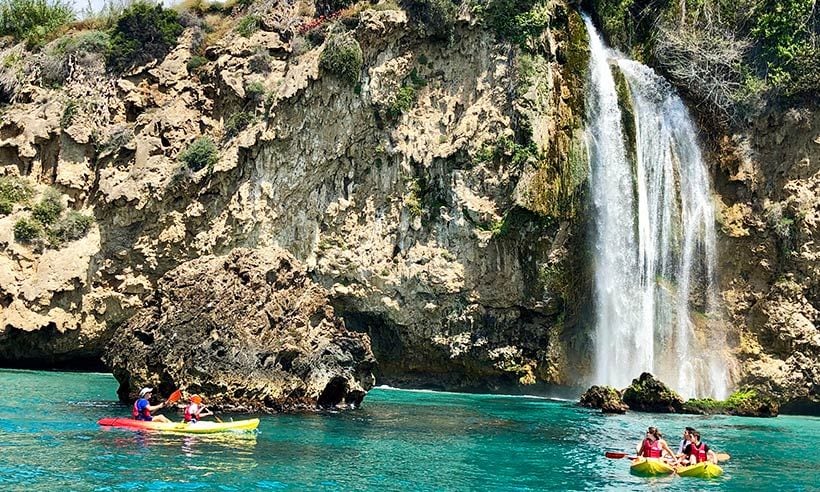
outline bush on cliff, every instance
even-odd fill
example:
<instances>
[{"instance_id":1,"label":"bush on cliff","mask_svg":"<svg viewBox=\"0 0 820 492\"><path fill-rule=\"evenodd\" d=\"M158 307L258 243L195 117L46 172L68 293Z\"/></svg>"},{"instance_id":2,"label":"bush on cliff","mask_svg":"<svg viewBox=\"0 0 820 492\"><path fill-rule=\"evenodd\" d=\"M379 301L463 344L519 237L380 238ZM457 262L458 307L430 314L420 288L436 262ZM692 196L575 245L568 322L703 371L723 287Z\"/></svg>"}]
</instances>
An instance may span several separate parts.
<instances>
[{"instance_id":1,"label":"bush on cliff","mask_svg":"<svg viewBox=\"0 0 820 492\"><path fill-rule=\"evenodd\" d=\"M180 154L180 158L187 166L190 170L195 172L208 167L209 173L218 160L218 150L213 140L209 137L203 136L195 140L185 151Z\"/></svg>"},{"instance_id":2,"label":"bush on cliff","mask_svg":"<svg viewBox=\"0 0 820 492\"><path fill-rule=\"evenodd\" d=\"M403 0L401 3L402 7L406 10L410 19L424 27L428 34L434 38L444 40L450 40L453 36L457 12L455 4L450 0Z\"/></svg>"},{"instance_id":3,"label":"bush on cliff","mask_svg":"<svg viewBox=\"0 0 820 492\"><path fill-rule=\"evenodd\" d=\"M320 69L334 74L351 85L358 83L363 63L363 55L361 47L356 39L350 33L338 33L330 36L326 42L326 45L320 57Z\"/></svg>"},{"instance_id":4,"label":"bush on cliff","mask_svg":"<svg viewBox=\"0 0 820 492\"><path fill-rule=\"evenodd\" d=\"M53 245L57 246L65 242L74 241L80 239L86 235L94 222L94 217L72 210L67 213L65 217L58 221L50 231L50 239Z\"/></svg>"},{"instance_id":5,"label":"bush on cliff","mask_svg":"<svg viewBox=\"0 0 820 492\"><path fill-rule=\"evenodd\" d=\"M24 40L31 46L38 46L43 44L52 33L62 26L74 20L75 16L70 4L61 0L0 0L0 36L12 36L19 40Z\"/></svg>"},{"instance_id":6,"label":"bush on cliff","mask_svg":"<svg viewBox=\"0 0 820 492\"><path fill-rule=\"evenodd\" d=\"M685 402L682 409L682 413L703 414L725 414L756 417L773 417L779 414L779 405L773 399L759 394L755 389L739 389L733 393L725 400L715 400L710 398L698 399L690 399Z\"/></svg>"},{"instance_id":7,"label":"bush on cliff","mask_svg":"<svg viewBox=\"0 0 820 492\"><path fill-rule=\"evenodd\" d=\"M535 0L491 0L485 4L478 4L473 8L487 26L493 30L502 38L521 45L527 40L540 34L547 28L549 21L549 14L545 5Z\"/></svg>"},{"instance_id":8,"label":"bush on cliff","mask_svg":"<svg viewBox=\"0 0 820 492\"><path fill-rule=\"evenodd\" d=\"M65 208L60 194L54 190L50 189L44 195L41 199L32 209L32 215L34 219L44 226L50 225L56 222Z\"/></svg>"},{"instance_id":9,"label":"bush on cliff","mask_svg":"<svg viewBox=\"0 0 820 492\"><path fill-rule=\"evenodd\" d=\"M41 237L43 230L42 226L37 221L26 218L21 218L15 222L13 227L14 237L17 242L28 244L33 242Z\"/></svg>"},{"instance_id":10,"label":"bush on cliff","mask_svg":"<svg viewBox=\"0 0 820 492\"><path fill-rule=\"evenodd\" d=\"M164 58L176 42L183 29L176 11L169 9L165 9L160 5L155 5L143 2L139 2L126 9L118 18L111 34L111 45L107 58L108 66L116 70L125 70L152 60Z\"/></svg>"},{"instance_id":11,"label":"bush on cliff","mask_svg":"<svg viewBox=\"0 0 820 492\"><path fill-rule=\"evenodd\" d=\"M46 46L44 52L37 62L40 70L40 80L44 86L58 86L64 83L75 65L88 67L96 65L101 66L103 58L110 48L110 38L107 32L96 30L91 30L72 35L68 35L58 39Z\"/></svg>"},{"instance_id":12,"label":"bush on cliff","mask_svg":"<svg viewBox=\"0 0 820 492\"><path fill-rule=\"evenodd\" d=\"M11 213L16 203L26 202L32 196L33 190L26 180L13 176L2 176L0 179L0 215L7 215Z\"/></svg>"}]
</instances>

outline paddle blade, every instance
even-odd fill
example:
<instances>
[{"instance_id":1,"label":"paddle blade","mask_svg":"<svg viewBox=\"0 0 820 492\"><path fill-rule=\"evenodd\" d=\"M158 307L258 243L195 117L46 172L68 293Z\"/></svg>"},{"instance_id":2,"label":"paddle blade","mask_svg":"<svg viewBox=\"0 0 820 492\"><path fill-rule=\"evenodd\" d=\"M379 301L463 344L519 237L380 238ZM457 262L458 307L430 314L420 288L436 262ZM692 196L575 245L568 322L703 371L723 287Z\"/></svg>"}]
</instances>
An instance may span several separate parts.
<instances>
[{"instance_id":1,"label":"paddle blade","mask_svg":"<svg viewBox=\"0 0 820 492\"><path fill-rule=\"evenodd\" d=\"M727 453L716 453L716 457L718 461L727 461L732 457Z\"/></svg>"},{"instance_id":2,"label":"paddle blade","mask_svg":"<svg viewBox=\"0 0 820 492\"><path fill-rule=\"evenodd\" d=\"M182 393L180 389L178 389L175 391L168 397L167 402L173 404L171 403L175 403L181 398L182 394Z\"/></svg>"},{"instance_id":3,"label":"paddle blade","mask_svg":"<svg viewBox=\"0 0 820 492\"><path fill-rule=\"evenodd\" d=\"M604 453L607 458L615 459L619 459L623 458L627 456L627 453L619 452L613 452L609 451Z\"/></svg>"},{"instance_id":4,"label":"paddle blade","mask_svg":"<svg viewBox=\"0 0 820 492\"><path fill-rule=\"evenodd\" d=\"M219 423L223 423L223 422L218 416L214 415L214 419Z\"/></svg>"}]
</instances>

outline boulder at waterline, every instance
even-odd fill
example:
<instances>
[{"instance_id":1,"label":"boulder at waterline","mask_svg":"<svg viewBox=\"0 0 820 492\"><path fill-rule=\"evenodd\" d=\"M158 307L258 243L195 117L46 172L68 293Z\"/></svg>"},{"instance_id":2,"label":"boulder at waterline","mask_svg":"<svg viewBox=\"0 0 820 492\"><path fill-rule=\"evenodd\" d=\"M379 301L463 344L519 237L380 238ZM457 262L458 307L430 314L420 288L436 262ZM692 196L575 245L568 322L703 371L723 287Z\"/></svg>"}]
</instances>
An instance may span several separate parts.
<instances>
[{"instance_id":1,"label":"boulder at waterline","mask_svg":"<svg viewBox=\"0 0 820 492\"><path fill-rule=\"evenodd\" d=\"M623 391L623 401L631 410L664 413L671 413L680 412L683 406L684 401L678 394L648 372L644 372L637 378L632 380L632 384Z\"/></svg>"},{"instance_id":2,"label":"boulder at waterline","mask_svg":"<svg viewBox=\"0 0 820 492\"><path fill-rule=\"evenodd\" d=\"M212 408L240 411L281 411L358 405L375 382L372 373L375 363L368 335L348 331L328 303L327 291L309 279L303 266L289 252L274 248L255 250L241 248L221 257L207 256L186 262L164 275L148 304L118 329L107 349L105 359L120 384L118 392L121 401L131 401L142 386L153 386L164 396L177 388L202 395Z\"/></svg>"},{"instance_id":3,"label":"boulder at waterline","mask_svg":"<svg viewBox=\"0 0 820 492\"><path fill-rule=\"evenodd\" d=\"M579 404L582 406L592 408L600 408L603 413L613 413L622 414L626 412L629 408L622 400L620 391L610 386L602 386L592 385L581 397Z\"/></svg>"}]
</instances>

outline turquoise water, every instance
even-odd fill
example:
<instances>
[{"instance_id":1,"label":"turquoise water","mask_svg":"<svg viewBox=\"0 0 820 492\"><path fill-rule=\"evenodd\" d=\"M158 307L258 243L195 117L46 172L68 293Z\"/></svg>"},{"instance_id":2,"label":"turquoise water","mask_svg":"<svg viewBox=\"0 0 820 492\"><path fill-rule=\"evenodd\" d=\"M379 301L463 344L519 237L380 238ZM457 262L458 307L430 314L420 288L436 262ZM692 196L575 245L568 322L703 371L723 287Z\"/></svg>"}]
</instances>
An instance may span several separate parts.
<instances>
[{"instance_id":1,"label":"turquoise water","mask_svg":"<svg viewBox=\"0 0 820 492\"><path fill-rule=\"evenodd\" d=\"M374 389L362 408L353 412L263 417L258 433L247 435L193 436L168 435L99 428L95 421L105 416L128 416L129 408L115 402L116 383L111 375L0 370L0 490L281 490L643 490L820 490L820 465L820 419L800 417L756 419L639 414L607 416L564 402L537 398ZM656 425L669 434L678 434L684 425L698 427L713 446L732 455L722 478L709 481L692 478L647 479L630 476L626 460L608 460L603 455L604 450L631 450L647 425Z\"/></svg>"}]
</instances>

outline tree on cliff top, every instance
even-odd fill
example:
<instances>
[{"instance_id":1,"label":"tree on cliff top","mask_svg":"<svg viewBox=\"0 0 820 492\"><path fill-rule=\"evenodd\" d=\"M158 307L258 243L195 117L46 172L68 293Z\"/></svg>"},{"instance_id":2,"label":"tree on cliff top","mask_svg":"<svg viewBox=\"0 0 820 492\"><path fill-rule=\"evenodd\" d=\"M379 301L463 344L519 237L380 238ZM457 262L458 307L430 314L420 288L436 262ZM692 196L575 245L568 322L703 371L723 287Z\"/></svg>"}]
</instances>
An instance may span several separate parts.
<instances>
[{"instance_id":1,"label":"tree on cliff top","mask_svg":"<svg viewBox=\"0 0 820 492\"><path fill-rule=\"evenodd\" d=\"M118 18L111 34L111 46L107 59L109 67L118 70L125 70L152 60L164 58L176 42L183 29L176 11L164 8L160 5L154 5L143 2L135 4L123 12Z\"/></svg>"}]
</instances>

